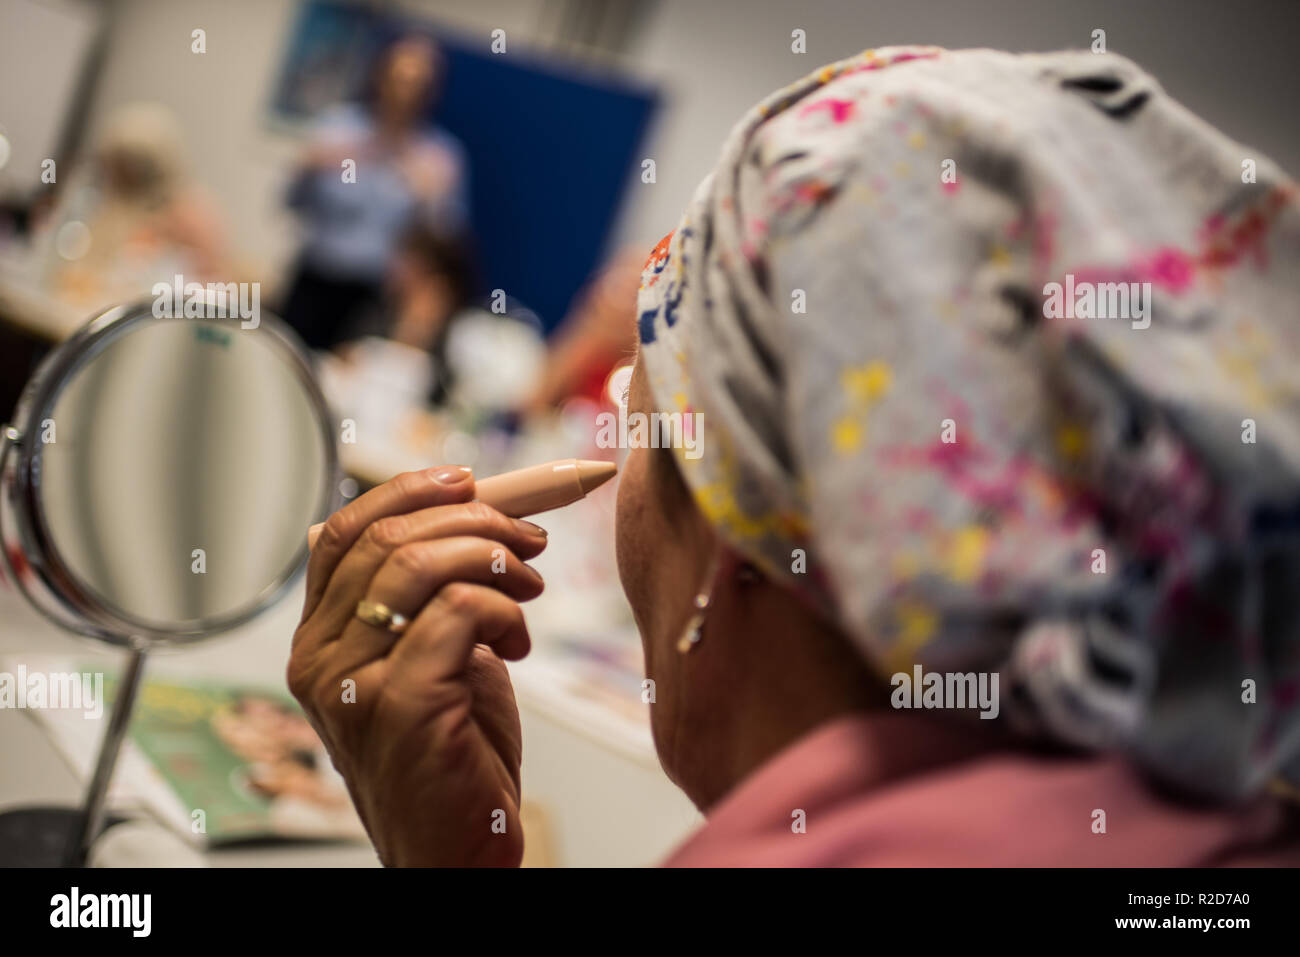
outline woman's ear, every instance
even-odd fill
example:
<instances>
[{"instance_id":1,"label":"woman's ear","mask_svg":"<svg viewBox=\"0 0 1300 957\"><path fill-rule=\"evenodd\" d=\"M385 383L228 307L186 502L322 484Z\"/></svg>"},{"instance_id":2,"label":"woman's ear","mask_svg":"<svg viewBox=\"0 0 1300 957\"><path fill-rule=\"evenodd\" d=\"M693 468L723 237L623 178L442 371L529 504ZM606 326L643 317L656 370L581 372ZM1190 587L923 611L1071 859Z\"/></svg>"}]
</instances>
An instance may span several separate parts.
<instances>
[{"instance_id":1,"label":"woman's ear","mask_svg":"<svg viewBox=\"0 0 1300 957\"><path fill-rule=\"evenodd\" d=\"M719 582L733 582L744 589L767 581L764 573L752 562L726 545L718 543L719 552L717 578Z\"/></svg>"}]
</instances>

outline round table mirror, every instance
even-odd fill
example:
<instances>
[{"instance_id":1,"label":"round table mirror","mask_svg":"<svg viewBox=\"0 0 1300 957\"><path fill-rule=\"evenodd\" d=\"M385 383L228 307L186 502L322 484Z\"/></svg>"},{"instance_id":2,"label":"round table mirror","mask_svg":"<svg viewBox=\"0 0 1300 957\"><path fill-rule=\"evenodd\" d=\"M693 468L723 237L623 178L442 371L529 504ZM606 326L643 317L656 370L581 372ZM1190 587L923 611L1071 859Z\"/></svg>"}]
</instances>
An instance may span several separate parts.
<instances>
[{"instance_id":1,"label":"round table mirror","mask_svg":"<svg viewBox=\"0 0 1300 957\"><path fill-rule=\"evenodd\" d=\"M146 653L152 648L196 641L249 621L280 598L307 560L306 530L335 507L339 476L333 426L302 346L279 320L263 311L257 320L158 317L151 302L108 310L52 352L31 379L5 432L0 527L7 573L40 612L71 631L129 649L129 658L82 810L31 809L0 814L0 863L80 863L102 824L104 795L129 718Z\"/></svg>"}]
</instances>

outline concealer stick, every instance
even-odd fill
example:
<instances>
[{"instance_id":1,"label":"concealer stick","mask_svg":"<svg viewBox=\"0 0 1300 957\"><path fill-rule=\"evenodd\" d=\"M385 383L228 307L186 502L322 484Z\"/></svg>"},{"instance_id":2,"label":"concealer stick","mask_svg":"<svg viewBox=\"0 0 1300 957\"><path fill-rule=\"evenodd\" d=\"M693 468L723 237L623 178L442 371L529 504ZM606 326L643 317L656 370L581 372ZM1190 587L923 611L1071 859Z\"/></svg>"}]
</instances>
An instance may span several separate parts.
<instances>
[{"instance_id":1,"label":"concealer stick","mask_svg":"<svg viewBox=\"0 0 1300 957\"><path fill-rule=\"evenodd\" d=\"M614 476L617 470L615 463L593 460L565 459L529 467L487 478L478 482L476 488L478 500L490 505L508 516L518 518L558 508L579 500Z\"/></svg>"},{"instance_id":2,"label":"concealer stick","mask_svg":"<svg viewBox=\"0 0 1300 957\"><path fill-rule=\"evenodd\" d=\"M618 470L614 463L594 460L564 459L524 468L483 479L476 484L476 499L492 506L507 516L519 518L559 508L581 499L614 476ZM312 547L320 533L321 523L308 529L308 545Z\"/></svg>"}]
</instances>

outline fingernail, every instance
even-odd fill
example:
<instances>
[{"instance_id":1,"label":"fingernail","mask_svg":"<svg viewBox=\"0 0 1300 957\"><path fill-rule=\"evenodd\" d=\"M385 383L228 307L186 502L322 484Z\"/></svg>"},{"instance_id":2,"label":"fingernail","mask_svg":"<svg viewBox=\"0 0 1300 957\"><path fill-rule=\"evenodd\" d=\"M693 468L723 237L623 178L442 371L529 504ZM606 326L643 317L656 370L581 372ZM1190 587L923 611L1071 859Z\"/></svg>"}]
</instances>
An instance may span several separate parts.
<instances>
[{"instance_id":1,"label":"fingernail","mask_svg":"<svg viewBox=\"0 0 1300 957\"><path fill-rule=\"evenodd\" d=\"M454 485L464 481L471 476L472 470L465 466L444 466L433 472L432 478L441 485Z\"/></svg>"},{"instance_id":2,"label":"fingernail","mask_svg":"<svg viewBox=\"0 0 1300 957\"><path fill-rule=\"evenodd\" d=\"M307 532L307 538L309 551L313 548L322 530L324 523L322 522L311 525Z\"/></svg>"},{"instance_id":3,"label":"fingernail","mask_svg":"<svg viewBox=\"0 0 1300 957\"><path fill-rule=\"evenodd\" d=\"M512 520L518 529L526 534L532 535L537 537L546 538L548 533L545 529L535 524L525 520L516 518Z\"/></svg>"}]
</instances>

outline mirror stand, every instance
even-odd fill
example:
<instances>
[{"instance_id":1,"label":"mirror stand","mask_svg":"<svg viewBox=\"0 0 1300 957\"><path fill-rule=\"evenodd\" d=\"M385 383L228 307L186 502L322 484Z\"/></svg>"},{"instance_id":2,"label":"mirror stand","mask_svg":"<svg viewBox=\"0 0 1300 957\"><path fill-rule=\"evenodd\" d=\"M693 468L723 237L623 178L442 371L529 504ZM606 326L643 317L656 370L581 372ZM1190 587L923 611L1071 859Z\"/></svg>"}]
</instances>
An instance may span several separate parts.
<instances>
[{"instance_id":1,"label":"mirror stand","mask_svg":"<svg viewBox=\"0 0 1300 957\"><path fill-rule=\"evenodd\" d=\"M143 674L146 652L144 645L136 645L131 649L126 669L119 684L99 750L94 770L79 813L76 831L67 842L64 866L84 867L91 846L103 829L107 800L108 790L131 719Z\"/></svg>"},{"instance_id":2,"label":"mirror stand","mask_svg":"<svg viewBox=\"0 0 1300 957\"><path fill-rule=\"evenodd\" d=\"M0 867L81 867L85 865L90 848L104 828L108 790L129 725L143 675L148 644L128 638L120 642L130 649L127 665L111 707L91 778L81 807L27 807L0 812ZM55 617L27 588L5 544L3 508L0 504L0 551L6 576L33 606L61 627L78 629L68 622ZM5 426L0 436L0 476L5 475L10 451L21 444L21 431ZM87 632L92 637L103 637L99 631Z\"/></svg>"}]
</instances>

